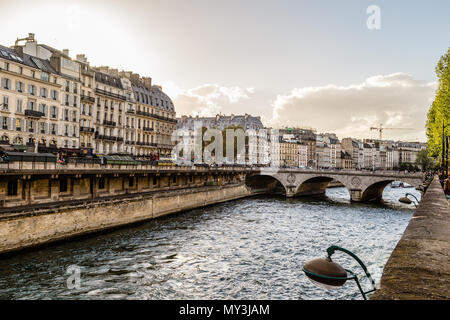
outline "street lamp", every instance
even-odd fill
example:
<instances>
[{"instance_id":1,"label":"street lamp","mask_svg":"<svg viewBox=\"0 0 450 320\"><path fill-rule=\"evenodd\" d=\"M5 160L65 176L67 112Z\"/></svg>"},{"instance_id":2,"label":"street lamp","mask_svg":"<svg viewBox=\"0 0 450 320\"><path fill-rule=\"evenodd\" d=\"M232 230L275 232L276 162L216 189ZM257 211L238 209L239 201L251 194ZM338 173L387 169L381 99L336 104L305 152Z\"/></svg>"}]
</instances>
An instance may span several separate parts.
<instances>
[{"instance_id":1,"label":"street lamp","mask_svg":"<svg viewBox=\"0 0 450 320\"><path fill-rule=\"evenodd\" d=\"M418 201L417 197L410 193L406 193L405 196L405 197L400 198L399 201L400 202L404 203L409 204L413 203L417 209L417 207L419 203L419 199ZM412 196L417 202L417 204L408 198L408 196Z\"/></svg>"},{"instance_id":2,"label":"street lamp","mask_svg":"<svg viewBox=\"0 0 450 320\"><path fill-rule=\"evenodd\" d=\"M366 294L376 291L375 283L363 262L352 252L344 248L338 246L332 245L327 250L328 257L324 258L317 258L308 260L303 267L303 271L312 282L328 289L337 288L343 286L347 280L355 280L356 283L364 299L367 300ZM357 276L354 272L344 268L332 260L331 257L335 251L341 251L349 255L357 261L364 271L367 277L371 282L373 289L367 291L363 291Z\"/></svg>"}]
</instances>

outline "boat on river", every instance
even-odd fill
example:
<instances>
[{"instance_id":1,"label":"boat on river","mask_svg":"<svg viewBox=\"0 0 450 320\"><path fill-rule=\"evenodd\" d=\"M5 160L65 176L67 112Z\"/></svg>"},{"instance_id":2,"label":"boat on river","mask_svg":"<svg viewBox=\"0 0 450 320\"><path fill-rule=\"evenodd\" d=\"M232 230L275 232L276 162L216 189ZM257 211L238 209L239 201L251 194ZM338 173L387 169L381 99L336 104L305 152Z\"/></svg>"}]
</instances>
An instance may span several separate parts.
<instances>
[{"instance_id":1,"label":"boat on river","mask_svg":"<svg viewBox=\"0 0 450 320\"><path fill-rule=\"evenodd\" d=\"M413 186L409 184L397 181L395 181L391 183L391 188L413 188Z\"/></svg>"}]
</instances>

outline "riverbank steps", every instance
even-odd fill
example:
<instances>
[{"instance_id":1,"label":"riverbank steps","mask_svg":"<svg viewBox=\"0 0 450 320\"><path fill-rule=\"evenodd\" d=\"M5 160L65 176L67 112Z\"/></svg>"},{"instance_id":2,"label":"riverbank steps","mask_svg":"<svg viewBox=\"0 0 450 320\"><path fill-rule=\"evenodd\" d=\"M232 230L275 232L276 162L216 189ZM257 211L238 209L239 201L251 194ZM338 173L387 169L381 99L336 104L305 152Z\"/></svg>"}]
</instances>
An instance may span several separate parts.
<instances>
[{"instance_id":1,"label":"riverbank steps","mask_svg":"<svg viewBox=\"0 0 450 320\"><path fill-rule=\"evenodd\" d=\"M422 299L426 300L433 299L450 299L450 210L444 193L438 179L436 177L430 184L410 222L384 268L379 289L370 298L374 300L411 300Z\"/></svg>"},{"instance_id":2,"label":"riverbank steps","mask_svg":"<svg viewBox=\"0 0 450 320\"><path fill-rule=\"evenodd\" d=\"M0 254L6 253L87 234L143 221L186 210L192 209L241 198L251 195L250 191L243 183L220 186L209 186L176 190L170 190L150 194L138 195L132 198L95 202L87 202L77 205L26 211L19 214L2 214L0 218Z\"/></svg>"}]
</instances>

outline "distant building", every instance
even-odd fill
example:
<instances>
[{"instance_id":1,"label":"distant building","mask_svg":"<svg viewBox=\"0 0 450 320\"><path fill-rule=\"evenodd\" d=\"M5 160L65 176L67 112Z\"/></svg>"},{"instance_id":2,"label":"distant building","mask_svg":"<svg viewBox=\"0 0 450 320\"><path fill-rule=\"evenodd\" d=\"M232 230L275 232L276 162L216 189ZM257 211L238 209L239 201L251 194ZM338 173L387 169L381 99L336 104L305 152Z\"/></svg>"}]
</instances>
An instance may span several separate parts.
<instances>
[{"instance_id":1,"label":"distant building","mask_svg":"<svg viewBox=\"0 0 450 320\"><path fill-rule=\"evenodd\" d=\"M224 115L217 115L214 117L200 117L184 116L178 118L177 129L183 129L187 131L189 135L189 139L188 139L190 146L189 148L193 153L194 149L194 131L196 122L201 123L201 127L207 129L217 129L224 132L224 138L226 141L226 129L232 129L237 130L242 129L248 138L246 139L245 146L245 161L247 162L251 159L255 159L258 163L262 163L267 160L269 151L268 134L263 125L259 116L256 117L246 114L244 115L232 115L228 116ZM251 137L255 143L249 143ZM224 151L224 158L226 153L226 145ZM262 139L266 143L259 143ZM225 158L224 162L228 160Z\"/></svg>"},{"instance_id":2,"label":"distant building","mask_svg":"<svg viewBox=\"0 0 450 320\"><path fill-rule=\"evenodd\" d=\"M341 151L341 166L339 166L343 169L351 169L355 168L352 166L354 165L352 156L346 151Z\"/></svg>"},{"instance_id":3,"label":"distant building","mask_svg":"<svg viewBox=\"0 0 450 320\"><path fill-rule=\"evenodd\" d=\"M298 145L298 166L301 167L307 167L308 165L308 145L300 143Z\"/></svg>"},{"instance_id":4,"label":"distant building","mask_svg":"<svg viewBox=\"0 0 450 320\"><path fill-rule=\"evenodd\" d=\"M316 166L316 134L313 129L297 128L284 128L279 131L281 136L288 135L292 136L291 140L295 140L307 146L307 166L311 167Z\"/></svg>"},{"instance_id":5,"label":"distant building","mask_svg":"<svg viewBox=\"0 0 450 320\"><path fill-rule=\"evenodd\" d=\"M359 160L359 142L356 140L352 138L345 138L341 140L341 144L342 150L346 152L351 156L352 160L352 168L354 169L358 169L362 167Z\"/></svg>"},{"instance_id":6,"label":"distant building","mask_svg":"<svg viewBox=\"0 0 450 320\"><path fill-rule=\"evenodd\" d=\"M399 153L399 164L404 163L415 164L417 157L417 155L421 150L426 149L426 144L421 143L417 142L399 142L398 141L397 146Z\"/></svg>"}]
</instances>

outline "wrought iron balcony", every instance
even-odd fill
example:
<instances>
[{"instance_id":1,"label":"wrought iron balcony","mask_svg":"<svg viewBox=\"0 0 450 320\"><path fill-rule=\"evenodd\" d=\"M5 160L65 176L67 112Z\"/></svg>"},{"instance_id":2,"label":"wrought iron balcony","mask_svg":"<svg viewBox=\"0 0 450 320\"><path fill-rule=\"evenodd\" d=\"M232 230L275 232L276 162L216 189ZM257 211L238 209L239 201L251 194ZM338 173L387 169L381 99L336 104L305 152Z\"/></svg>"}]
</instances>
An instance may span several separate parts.
<instances>
[{"instance_id":1,"label":"wrought iron balcony","mask_svg":"<svg viewBox=\"0 0 450 320\"><path fill-rule=\"evenodd\" d=\"M38 118L45 116L46 115L42 112L34 110L25 110L25 116L33 117Z\"/></svg>"},{"instance_id":2,"label":"wrought iron balcony","mask_svg":"<svg viewBox=\"0 0 450 320\"><path fill-rule=\"evenodd\" d=\"M93 97L82 95L81 96L81 102L93 103L95 102L95 98Z\"/></svg>"},{"instance_id":3,"label":"wrought iron balcony","mask_svg":"<svg viewBox=\"0 0 450 320\"><path fill-rule=\"evenodd\" d=\"M116 126L116 122L112 121L104 120L103 123L103 125L112 126Z\"/></svg>"},{"instance_id":4,"label":"wrought iron balcony","mask_svg":"<svg viewBox=\"0 0 450 320\"><path fill-rule=\"evenodd\" d=\"M126 97L122 95L106 91L101 89L97 88L95 90L96 93L104 95L118 99L125 101L126 101Z\"/></svg>"},{"instance_id":5,"label":"wrought iron balcony","mask_svg":"<svg viewBox=\"0 0 450 320\"><path fill-rule=\"evenodd\" d=\"M87 127L83 126L80 126L80 132L94 133L92 132L94 132L94 128Z\"/></svg>"}]
</instances>

